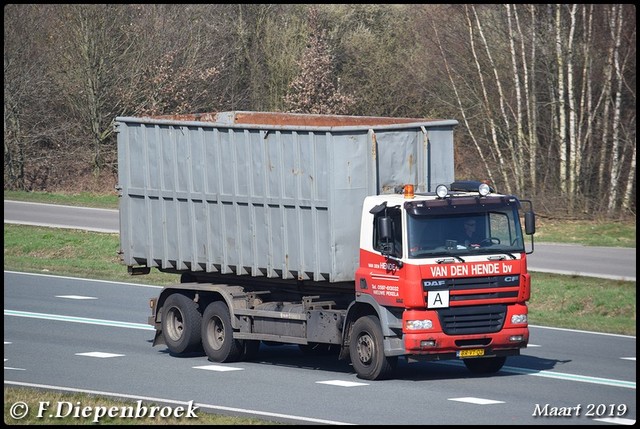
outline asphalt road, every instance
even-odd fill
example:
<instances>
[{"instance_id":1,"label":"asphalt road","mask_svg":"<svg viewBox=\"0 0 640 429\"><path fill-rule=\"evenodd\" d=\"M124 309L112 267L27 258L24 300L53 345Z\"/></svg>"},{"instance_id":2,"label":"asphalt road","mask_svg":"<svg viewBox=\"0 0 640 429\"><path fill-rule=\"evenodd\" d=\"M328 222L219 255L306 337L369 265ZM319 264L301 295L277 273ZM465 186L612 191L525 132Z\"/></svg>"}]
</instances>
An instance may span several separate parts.
<instances>
[{"instance_id":1,"label":"asphalt road","mask_svg":"<svg viewBox=\"0 0 640 429\"><path fill-rule=\"evenodd\" d=\"M636 337L530 326L530 343L521 356L510 357L500 373L488 377L474 376L458 361L408 363L401 360L395 379L374 382L359 380L349 365L332 357L307 357L295 346L261 347L257 358L250 362L213 364L201 353L182 358L172 357L163 346L152 347L153 329L145 323L149 313L148 298L158 294L158 287L44 275L4 272L4 386L28 386L43 389L84 392L128 399L132 403L159 404L174 408L190 404L197 407L196 414L210 412L251 417L296 424L419 425L631 425L636 421ZM54 413L60 403L44 404L47 413ZM16 424L18 420L5 412L5 423ZM66 403L64 407L82 408L84 404Z\"/></svg>"},{"instance_id":2,"label":"asphalt road","mask_svg":"<svg viewBox=\"0 0 640 429\"><path fill-rule=\"evenodd\" d=\"M528 268L532 271L571 275L587 276L630 281L636 281L636 248L593 247L578 245L539 243L534 243L534 252L528 256ZM54 227L84 229L101 232L119 233L119 223L118 210L98 209L11 201L4 200L4 222Z\"/></svg>"}]
</instances>

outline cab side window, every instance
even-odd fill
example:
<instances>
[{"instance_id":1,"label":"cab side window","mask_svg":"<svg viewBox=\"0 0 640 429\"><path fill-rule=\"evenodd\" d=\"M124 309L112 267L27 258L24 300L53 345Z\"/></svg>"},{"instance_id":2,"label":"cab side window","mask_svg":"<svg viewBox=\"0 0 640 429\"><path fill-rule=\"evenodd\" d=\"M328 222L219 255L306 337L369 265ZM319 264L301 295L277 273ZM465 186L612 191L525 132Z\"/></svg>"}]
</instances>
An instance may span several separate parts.
<instances>
[{"instance_id":1,"label":"cab side window","mask_svg":"<svg viewBox=\"0 0 640 429\"><path fill-rule=\"evenodd\" d=\"M376 251L389 254L392 256L400 258L402 255L402 236L401 213L399 209L390 208L386 210L386 215L392 219L392 235L393 239L389 240L383 239L379 236L379 222L381 218L385 216L384 212L375 215L373 228L374 234L373 244Z\"/></svg>"}]
</instances>

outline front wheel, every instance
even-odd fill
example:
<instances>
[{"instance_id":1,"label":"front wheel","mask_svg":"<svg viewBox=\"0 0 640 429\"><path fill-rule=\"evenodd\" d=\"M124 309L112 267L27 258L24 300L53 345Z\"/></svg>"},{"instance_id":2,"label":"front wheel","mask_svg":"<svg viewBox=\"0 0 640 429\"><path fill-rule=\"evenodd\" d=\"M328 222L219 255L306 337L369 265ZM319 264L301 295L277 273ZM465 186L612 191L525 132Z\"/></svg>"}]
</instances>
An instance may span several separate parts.
<instances>
[{"instance_id":1,"label":"front wheel","mask_svg":"<svg viewBox=\"0 0 640 429\"><path fill-rule=\"evenodd\" d=\"M165 342L170 352L175 354L179 354L196 350L200 345L200 336L202 316L198 310L197 304L191 298L179 293L173 293L164 301L162 312L162 330Z\"/></svg>"},{"instance_id":2,"label":"front wheel","mask_svg":"<svg viewBox=\"0 0 640 429\"><path fill-rule=\"evenodd\" d=\"M480 358L464 359L463 361L465 365L472 373L479 374L489 374L498 372L502 368L506 361L506 356L498 356L500 357Z\"/></svg>"},{"instance_id":3,"label":"front wheel","mask_svg":"<svg viewBox=\"0 0 640 429\"><path fill-rule=\"evenodd\" d=\"M221 301L214 301L208 305L203 314L202 325L202 345L210 361L217 362L233 362L239 360L245 351L244 346L241 341L234 339L230 313L226 304Z\"/></svg>"},{"instance_id":4,"label":"front wheel","mask_svg":"<svg viewBox=\"0 0 640 429\"><path fill-rule=\"evenodd\" d=\"M362 379L371 380L381 380L389 377L397 365L398 357L386 357L384 353L383 335L379 320L377 317L369 315L360 318L353 324L349 349L351 361L358 377Z\"/></svg>"}]
</instances>

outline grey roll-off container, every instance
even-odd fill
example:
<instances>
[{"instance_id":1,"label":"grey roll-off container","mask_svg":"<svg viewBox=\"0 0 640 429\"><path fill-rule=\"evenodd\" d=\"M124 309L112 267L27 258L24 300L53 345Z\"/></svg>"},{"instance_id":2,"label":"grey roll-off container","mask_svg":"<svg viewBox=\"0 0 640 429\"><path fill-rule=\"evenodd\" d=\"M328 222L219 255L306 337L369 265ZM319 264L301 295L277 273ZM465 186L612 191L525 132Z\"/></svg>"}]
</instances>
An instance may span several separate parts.
<instances>
[{"instance_id":1,"label":"grey roll-off container","mask_svg":"<svg viewBox=\"0 0 640 429\"><path fill-rule=\"evenodd\" d=\"M332 283L352 281L359 262L359 244L362 204L365 196L397 192L407 183L415 184L416 192L432 192L438 184L454 182L453 130L458 121L423 119L291 114L235 111L216 113L159 117L118 117L115 124L118 144L118 167L121 251L124 263L133 271L155 267L164 271L228 274L276 279L307 280Z\"/></svg>"}]
</instances>

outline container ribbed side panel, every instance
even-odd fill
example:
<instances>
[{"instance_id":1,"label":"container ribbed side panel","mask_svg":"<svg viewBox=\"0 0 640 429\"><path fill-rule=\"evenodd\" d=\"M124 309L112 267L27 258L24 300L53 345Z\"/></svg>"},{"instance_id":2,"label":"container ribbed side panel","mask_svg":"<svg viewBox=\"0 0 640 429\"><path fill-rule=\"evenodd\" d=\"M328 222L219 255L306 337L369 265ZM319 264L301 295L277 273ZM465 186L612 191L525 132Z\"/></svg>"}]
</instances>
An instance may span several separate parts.
<instances>
[{"instance_id":1,"label":"container ribbed side panel","mask_svg":"<svg viewBox=\"0 0 640 429\"><path fill-rule=\"evenodd\" d=\"M437 183L453 182L453 152L452 125L386 125L382 127L287 127L236 125L141 118L117 118L120 201L121 247L125 264L184 271L230 273L247 276L336 282L353 280L358 265L360 222L363 201L367 195L396 192L405 183L418 184L418 191L432 191Z\"/></svg>"},{"instance_id":2,"label":"container ribbed side panel","mask_svg":"<svg viewBox=\"0 0 640 429\"><path fill-rule=\"evenodd\" d=\"M123 230L121 239L126 263L168 269L213 272L319 281L329 280L332 273L332 249L329 242L331 229L328 203L331 190L330 175L326 168L333 153L330 148L331 136L324 133L266 131L210 127L188 127L141 124L127 124L119 128L120 181L123 191L120 207ZM359 230L358 216L348 220L341 214L341 222L350 221L354 230ZM357 254L358 244L356 239L348 251Z\"/></svg>"}]
</instances>

